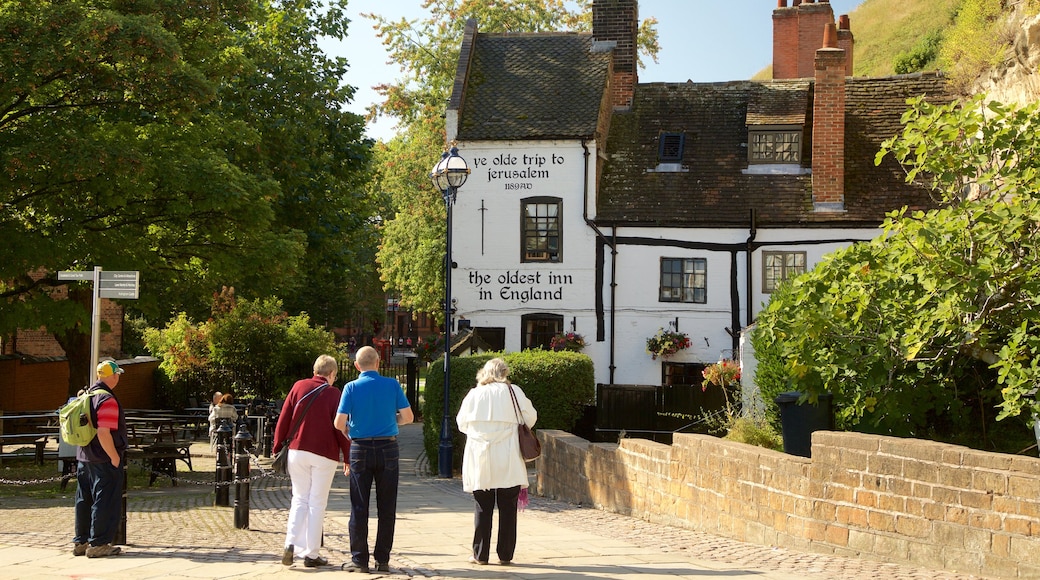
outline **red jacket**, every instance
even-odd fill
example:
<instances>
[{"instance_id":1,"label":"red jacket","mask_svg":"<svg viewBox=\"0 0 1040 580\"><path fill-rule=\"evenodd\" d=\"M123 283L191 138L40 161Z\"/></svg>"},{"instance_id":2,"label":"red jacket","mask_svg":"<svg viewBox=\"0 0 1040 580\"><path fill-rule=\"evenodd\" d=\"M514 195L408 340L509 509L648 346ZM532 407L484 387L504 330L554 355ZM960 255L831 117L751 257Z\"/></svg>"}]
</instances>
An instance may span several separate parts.
<instances>
[{"instance_id":1,"label":"red jacket","mask_svg":"<svg viewBox=\"0 0 1040 580\"><path fill-rule=\"evenodd\" d=\"M340 390L330 385L319 394L304 398L309 393L327 382L324 378L317 376L295 382L286 399L275 428L273 452L278 452L296 420L297 415L307 409L289 448L307 451L326 457L335 461L349 461L350 442L344 434L333 426L341 394Z\"/></svg>"}]
</instances>

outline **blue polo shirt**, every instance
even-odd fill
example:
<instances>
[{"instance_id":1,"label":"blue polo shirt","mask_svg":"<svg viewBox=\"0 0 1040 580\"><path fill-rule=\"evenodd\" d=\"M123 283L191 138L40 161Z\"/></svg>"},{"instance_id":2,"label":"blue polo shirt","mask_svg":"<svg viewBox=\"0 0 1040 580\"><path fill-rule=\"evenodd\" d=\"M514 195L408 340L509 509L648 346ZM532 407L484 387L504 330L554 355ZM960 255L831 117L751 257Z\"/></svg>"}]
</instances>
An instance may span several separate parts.
<instances>
[{"instance_id":1,"label":"blue polo shirt","mask_svg":"<svg viewBox=\"0 0 1040 580\"><path fill-rule=\"evenodd\" d=\"M398 380L382 376L376 371L363 371L357 379L345 385L341 396L338 412L349 415L349 435L352 440L396 436L399 432L396 415L398 410L410 406Z\"/></svg>"}]
</instances>

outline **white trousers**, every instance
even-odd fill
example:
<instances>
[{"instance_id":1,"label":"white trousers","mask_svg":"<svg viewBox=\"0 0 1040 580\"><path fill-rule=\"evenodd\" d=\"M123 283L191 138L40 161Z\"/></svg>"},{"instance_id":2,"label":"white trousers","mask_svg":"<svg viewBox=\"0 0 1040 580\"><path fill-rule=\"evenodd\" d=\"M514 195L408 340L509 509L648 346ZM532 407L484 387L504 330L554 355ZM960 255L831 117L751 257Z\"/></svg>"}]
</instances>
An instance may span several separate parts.
<instances>
[{"instance_id":1,"label":"white trousers","mask_svg":"<svg viewBox=\"0 0 1040 580\"><path fill-rule=\"evenodd\" d=\"M291 479L292 495L285 545L294 545L294 555L313 558L318 557L322 539L323 522L331 485L338 466L338 462L307 451L291 449L288 452L287 471Z\"/></svg>"}]
</instances>

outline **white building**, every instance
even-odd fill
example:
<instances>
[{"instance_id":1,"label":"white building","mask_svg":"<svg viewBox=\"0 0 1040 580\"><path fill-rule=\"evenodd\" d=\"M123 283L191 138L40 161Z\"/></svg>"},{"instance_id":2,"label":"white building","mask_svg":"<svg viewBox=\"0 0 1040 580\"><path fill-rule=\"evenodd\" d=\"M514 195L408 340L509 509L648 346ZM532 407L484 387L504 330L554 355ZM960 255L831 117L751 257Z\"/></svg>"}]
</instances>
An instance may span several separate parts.
<instances>
[{"instance_id":1,"label":"white building","mask_svg":"<svg viewBox=\"0 0 1040 580\"><path fill-rule=\"evenodd\" d=\"M907 96L926 94L945 99L945 81L934 74L870 79L847 78L853 40L844 16L839 30L828 2L806 2L774 9L774 70L794 77L808 69L814 76L761 82L637 84L634 40L638 21L636 0L595 0L593 33L485 34L470 20L463 43L454 90L447 113L448 135L473 170L454 205L452 287L458 325L469 326L494 347L512 351L546 345L557 332L576 331L584 336L599 384L698 384L703 365L737 355L740 331L754 320L776 282L806 270L834 249L876 236L885 212L905 206L924 209L932 204L924 187L905 185L901 169L889 160L875 168L873 159L883 140L896 134ZM665 359L651 359L644 346L660 327L688 333L691 347ZM814 28L819 31L820 47L799 46Z\"/></svg>"}]
</instances>

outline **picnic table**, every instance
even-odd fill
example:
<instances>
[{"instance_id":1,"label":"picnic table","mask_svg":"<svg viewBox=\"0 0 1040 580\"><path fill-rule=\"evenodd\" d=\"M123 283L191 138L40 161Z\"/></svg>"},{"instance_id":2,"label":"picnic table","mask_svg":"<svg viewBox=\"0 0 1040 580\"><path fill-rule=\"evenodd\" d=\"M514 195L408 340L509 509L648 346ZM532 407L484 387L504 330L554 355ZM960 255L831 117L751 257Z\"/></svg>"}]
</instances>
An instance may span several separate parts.
<instances>
[{"instance_id":1,"label":"picnic table","mask_svg":"<svg viewBox=\"0 0 1040 580\"><path fill-rule=\"evenodd\" d=\"M42 465L48 456L57 457L57 451L47 451L47 442L52 439L58 441L57 415L56 411L41 411L6 415L0 414L0 466L3 459L20 458L28 456L25 450L30 450L37 464Z\"/></svg>"},{"instance_id":2,"label":"picnic table","mask_svg":"<svg viewBox=\"0 0 1040 580\"><path fill-rule=\"evenodd\" d=\"M149 487L153 484L160 474L169 476L174 486L177 486L176 473L176 461L183 461L189 470L193 470L190 451L191 441L178 437L180 421L177 417L166 415L150 414L145 416L136 415L127 417L128 442L127 457L129 461L137 461L150 470Z\"/></svg>"}]
</instances>

